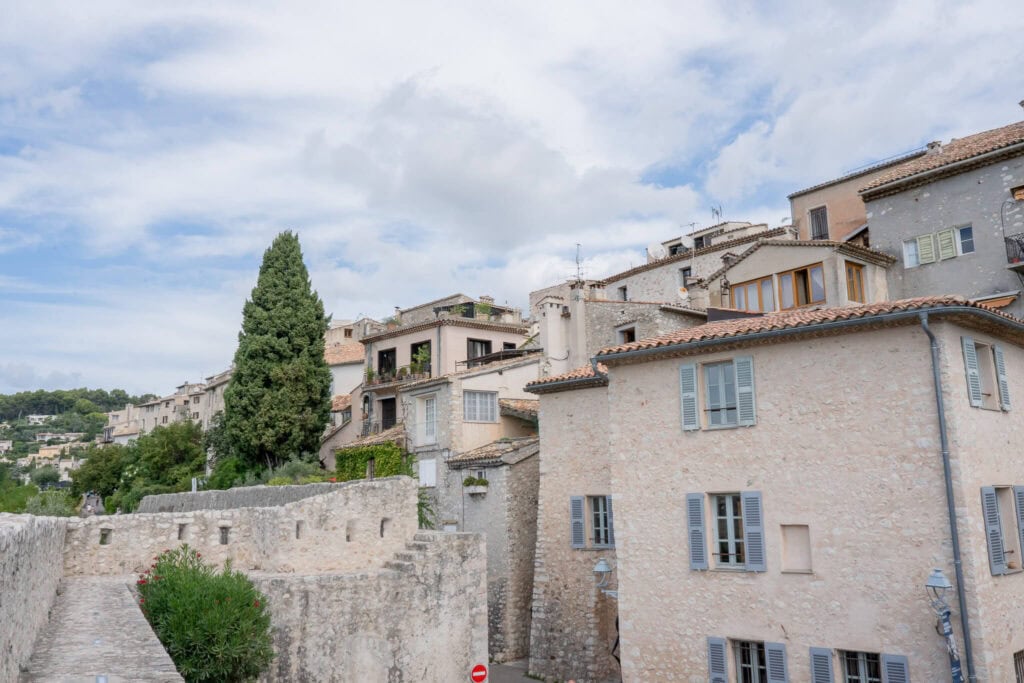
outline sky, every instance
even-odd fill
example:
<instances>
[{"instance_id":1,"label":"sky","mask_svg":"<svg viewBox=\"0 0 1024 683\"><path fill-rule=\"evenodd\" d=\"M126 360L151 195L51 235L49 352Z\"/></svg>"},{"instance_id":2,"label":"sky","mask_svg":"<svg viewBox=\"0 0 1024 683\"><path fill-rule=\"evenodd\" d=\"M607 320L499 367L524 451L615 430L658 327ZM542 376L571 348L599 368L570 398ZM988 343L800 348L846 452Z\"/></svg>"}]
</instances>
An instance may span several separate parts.
<instances>
[{"instance_id":1,"label":"sky","mask_svg":"<svg viewBox=\"0 0 1024 683\"><path fill-rule=\"evenodd\" d=\"M722 206L724 219L787 223L789 193L893 154L1019 121L1024 90L1024 15L1006 2L634 2L354 2L161 2L92 0L88 2L0 2L0 393L84 386L164 394L230 366L245 301L254 286L262 253L281 230L298 232L313 285L335 319L377 317L448 294L485 295L526 309L528 292L574 275L578 243L585 277L598 278L643 263L645 246L712 223L711 207Z\"/></svg>"}]
</instances>

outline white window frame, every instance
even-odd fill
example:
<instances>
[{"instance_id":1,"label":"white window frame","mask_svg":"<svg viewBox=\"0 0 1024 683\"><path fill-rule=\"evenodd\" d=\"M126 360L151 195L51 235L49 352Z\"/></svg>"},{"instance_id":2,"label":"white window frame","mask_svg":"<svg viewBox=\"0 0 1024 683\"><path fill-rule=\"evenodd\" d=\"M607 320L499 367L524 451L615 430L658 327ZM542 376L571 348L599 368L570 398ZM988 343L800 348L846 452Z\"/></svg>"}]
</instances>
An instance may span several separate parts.
<instances>
[{"instance_id":1,"label":"white window frame","mask_svg":"<svg viewBox=\"0 0 1024 683\"><path fill-rule=\"evenodd\" d=\"M764 642L758 641L732 640L737 681L744 681L743 674L744 669L743 656L745 649L753 653L755 661L750 665L751 676L749 680L753 683L768 683L767 672L767 654ZM764 671L761 671L762 663Z\"/></svg>"},{"instance_id":2,"label":"white window frame","mask_svg":"<svg viewBox=\"0 0 1024 683\"><path fill-rule=\"evenodd\" d=\"M436 394L422 398L423 408L423 445L437 443L437 435Z\"/></svg>"},{"instance_id":3,"label":"white window frame","mask_svg":"<svg viewBox=\"0 0 1024 683\"><path fill-rule=\"evenodd\" d=\"M587 496L587 510L589 514L589 528L590 532L589 539L591 547L611 547L611 531L609 521L607 496Z\"/></svg>"},{"instance_id":4,"label":"white window frame","mask_svg":"<svg viewBox=\"0 0 1024 683\"><path fill-rule=\"evenodd\" d=\"M917 241L916 237L903 241L903 254L904 268L912 268L921 266Z\"/></svg>"},{"instance_id":5,"label":"white window frame","mask_svg":"<svg viewBox=\"0 0 1024 683\"><path fill-rule=\"evenodd\" d=\"M733 568L745 568L747 563L745 539L744 535L741 493L736 492L710 494L712 506L713 541L714 543L712 555L715 560L716 567ZM719 500L728 498L725 518L719 515ZM727 544L727 559L722 561L721 543ZM724 539L721 535L721 520L726 520L726 534ZM736 558L742 553L742 561ZM734 512L734 508L738 508L738 512ZM739 526L737 531L737 521Z\"/></svg>"},{"instance_id":6,"label":"white window frame","mask_svg":"<svg viewBox=\"0 0 1024 683\"><path fill-rule=\"evenodd\" d=\"M954 228L956 236L956 242L957 256L963 256L976 253L976 246L972 223ZM971 231L970 243L971 247L971 251L964 251L963 246L964 242L963 231L967 230Z\"/></svg>"},{"instance_id":7,"label":"white window frame","mask_svg":"<svg viewBox=\"0 0 1024 683\"><path fill-rule=\"evenodd\" d=\"M739 422L738 393L736 378L735 366L732 360L701 364L704 388L704 410L708 429L732 427L738 426ZM722 381L715 385L719 390L719 400L716 404L712 404L711 395L712 388L711 375L714 370ZM732 402L728 402L726 389L729 385L725 380L726 368L732 376ZM722 419L724 421L716 423L711 420L713 415ZM730 420L728 411L732 411Z\"/></svg>"},{"instance_id":8,"label":"white window frame","mask_svg":"<svg viewBox=\"0 0 1024 683\"><path fill-rule=\"evenodd\" d=\"M465 422L480 423L498 423L498 406L497 392L465 390L463 394L463 418Z\"/></svg>"},{"instance_id":9,"label":"white window frame","mask_svg":"<svg viewBox=\"0 0 1024 683\"><path fill-rule=\"evenodd\" d=\"M841 677L841 683L882 683L882 654L870 652L840 650L839 654ZM869 664L868 657L874 657L874 663L878 672L878 676L869 676L868 668ZM850 670L849 661L851 654L857 668L856 672Z\"/></svg>"}]
</instances>

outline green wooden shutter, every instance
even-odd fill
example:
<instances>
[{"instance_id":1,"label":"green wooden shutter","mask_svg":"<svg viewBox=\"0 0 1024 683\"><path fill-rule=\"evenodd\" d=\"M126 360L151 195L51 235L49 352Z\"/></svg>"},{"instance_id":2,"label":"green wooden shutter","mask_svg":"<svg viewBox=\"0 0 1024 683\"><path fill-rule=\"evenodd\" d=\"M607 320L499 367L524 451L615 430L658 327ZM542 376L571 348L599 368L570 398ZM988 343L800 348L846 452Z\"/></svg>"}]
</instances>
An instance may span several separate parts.
<instances>
[{"instance_id":1,"label":"green wooden shutter","mask_svg":"<svg viewBox=\"0 0 1024 683\"><path fill-rule=\"evenodd\" d=\"M756 424L753 364L753 359L749 356L742 356L734 359L734 367L736 382L738 424L742 426L752 426Z\"/></svg>"},{"instance_id":2,"label":"green wooden shutter","mask_svg":"<svg viewBox=\"0 0 1024 683\"><path fill-rule=\"evenodd\" d=\"M907 657L899 655L881 654L882 683L910 683L909 668Z\"/></svg>"},{"instance_id":3,"label":"green wooden shutter","mask_svg":"<svg viewBox=\"0 0 1024 683\"><path fill-rule=\"evenodd\" d=\"M820 648L810 647L810 656L811 683L834 683L833 664L832 651L827 648Z\"/></svg>"},{"instance_id":4,"label":"green wooden shutter","mask_svg":"<svg viewBox=\"0 0 1024 683\"><path fill-rule=\"evenodd\" d=\"M741 502L743 522L744 539L746 551L746 570L761 572L766 571L765 545L762 512L762 503L761 492L757 491L741 492Z\"/></svg>"},{"instance_id":5,"label":"green wooden shutter","mask_svg":"<svg viewBox=\"0 0 1024 683\"><path fill-rule=\"evenodd\" d=\"M943 260L953 258L957 256L955 230L949 229L941 231L936 234L938 246L938 256L939 260Z\"/></svg>"},{"instance_id":6,"label":"green wooden shutter","mask_svg":"<svg viewBox=\"0 0 1024 683\"><path fill-rule=\"evenodd\" d=\"M788 683L787 665L786 658L785 645L780 643L772 643L766 642L764 645L766 654L767 674L767 683Z\"/></svg>"},{"instance_id":7,"label":"green wooden shutter","mask_svg":"<svg viewBox=\"0 0 1024 683\"><path fill-rule=\"evenodd\" d=\"M690 568L694 570L708 570L708 561L706 549L704 517L704 493L689 493L686 497L688 536L688 540L690 560Z\"/></svg>"},{"instance_id":8,"label":"green wooden shutter","mask_svg":"<svg viewBox=\"0 0 1024 683\"><path fill-rule=\"evenodd\" d=\"M980 375L976 348L972 337L961 337L962 344L969 400L972 407L982 407L982 397Z\"/></svg>"},{"instance_id":9,"label":"green wooden shutter","mask_svg":"<svg viewBox=\"0 0 1024 683\"><path fill-rule=\"evenodd\" d=\"M727 644L725 638L708 637L708 661L709 683L728 683L727 676L726 652Z\"/></svg>"},{"instance_id":10,"label":"green wooden shutter","mask_svg":"<svg viewBox=\"0 0 1024 683\"><path fill-rule=\"evenodd\" d=\"M682 428L686 432L700 429L697 401L697 367L693 364L688 364L680 367L680 384Z\"/></svg>"},{"instance_id":11,"label":"green wooden shutter","mask_svg":"<svg viewBox=\"0 0 1024 683\"><path fill-rule=\"evenodd\" d=\"M1004 544L998 505L997 495L994 487L988 486L981 489L983 512L991 571L992 575L1004 575L1007 571Z\"/></svg>"},{"instance_id":12,"label":"green wooden shutter","mask_svg":"<svg viewBox=\"0 0 1024 683\"><path fill-rule=\"evenodd\" d=\"M571 541L571 547L576 548L585 548L584 496L570 496L570 503Z\"/></svg>"},{"instance_id":13,"label":"green wooden shutter","mask_svg":"<svg viewBox=\"0 0 1024 683\"><path fill-rule=\"evenodd\" d=\"M1000 403L1002 410L1006 411L1010 410L1010 399L1004 354L1001 346L995 345L993 349L1000 399Z\"/></svg>"},{"instance_id":14,"label":"green wooden shutter","mask_svg":"<svg viewBox=\"0 0 1024 683\"><path fill-rule=\"evenodd\" d=\"M919 261L922 264L932 263L936 261L936 253L934 236L931 234L916 237L918 247Z\"/></svg>"},{"instance_id":15,"label":"green wooden shutter","mask_svg":"<svg viewBox=\"0 0 1024 683\"><path fill-rule=\"evenodd\" d=\"M609 546L615 547L613 517L612 496L605 496L607 515L608 537Z\"/></svg>"}]
</instances>

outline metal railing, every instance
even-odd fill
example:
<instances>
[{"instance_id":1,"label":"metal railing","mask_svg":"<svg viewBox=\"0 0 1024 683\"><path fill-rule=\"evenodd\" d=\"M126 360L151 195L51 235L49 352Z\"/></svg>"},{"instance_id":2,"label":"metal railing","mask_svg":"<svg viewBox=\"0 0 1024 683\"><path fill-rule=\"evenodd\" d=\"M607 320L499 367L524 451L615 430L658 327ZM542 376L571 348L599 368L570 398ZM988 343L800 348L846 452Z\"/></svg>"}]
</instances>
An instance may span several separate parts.
<instances>
[{"instance_id":1,"label":"metal railing","mask_svg":"<svg viewBox=\"0 0 1024 683\"><path fill-rule=\"evenodd\" d=\"M1004 237L1006 249L1007 261L1010 264L1024 264L1024 233L1017 234Z\"/></svg>"}]
</instances>

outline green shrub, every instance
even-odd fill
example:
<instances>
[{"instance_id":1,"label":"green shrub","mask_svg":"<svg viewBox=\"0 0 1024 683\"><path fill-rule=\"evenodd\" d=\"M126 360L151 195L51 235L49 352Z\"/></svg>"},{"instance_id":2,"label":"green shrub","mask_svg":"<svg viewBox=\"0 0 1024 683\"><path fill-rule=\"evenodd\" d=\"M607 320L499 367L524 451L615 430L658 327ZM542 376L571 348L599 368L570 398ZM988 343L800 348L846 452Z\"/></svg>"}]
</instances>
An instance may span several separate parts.
<instances>
[{"instance_id":1,"label":"green shrub","mask_svg":"<svg viewBox=\"0 0 1024 683\"><path fill-rule=\"evenodd\" d=\"M366 478L368 461L373 460L375 477L381 478L399 475L413 476L411 457L396 444L392 443L336 449L336 471L338 481L348 481Z\"/></svg>"},{"instance_id":2,"label":"green shrub","mask_svg":"<svg viewBox=\"0 0 1024 683\"><path fill-rule=\"evenodd\" d=\"M470 476L465 478L462 485L466 487L471 486L487 486L490 484L486 478L479 478Z\"/></svg>"},{"instance_id":3,"label":"green shrub","mask_svg":"<svg viewBox=\"0 0 1024 683\"><path fill-rule=\"evenodd\" d=\"M273 658L269 613L266 599L243 573L232 571L227 561L221 573L203 562L199 553L186 545L165 551L137 582L140 606L182 676L190 683L210 682L239 683L255 679L268 668Z\"/></svg>"},{"instance_id":4,"label":"green shrub","mask_svg":"<svg viewBox=\"0 0 1024 683\"><path fill-rule=\"evenodd\" d=\"M47 490L27 500L25 512L29 514L48 516L74 516L76 512L76 499L63 490Z\"/></svg>"},{"instance_id":5,"label":"green shrub","mask_svg":"<svg viewBox=\"0 0 1024 683\"><path fill-rule=\"evenodd\" d=\"M285 486L293 484L292 478L280 476L275 476L267 481L266 485L271 486Z\"/></svg>"}]
</instances>

